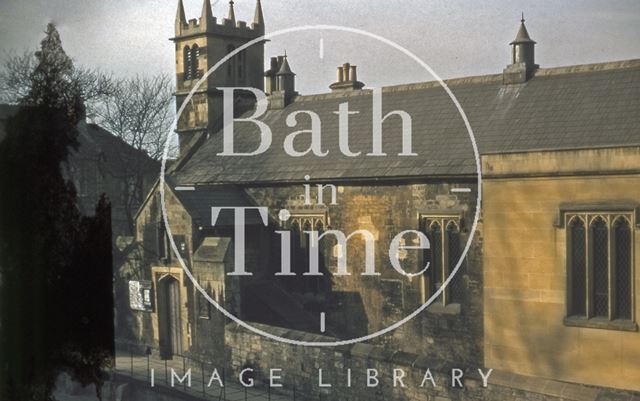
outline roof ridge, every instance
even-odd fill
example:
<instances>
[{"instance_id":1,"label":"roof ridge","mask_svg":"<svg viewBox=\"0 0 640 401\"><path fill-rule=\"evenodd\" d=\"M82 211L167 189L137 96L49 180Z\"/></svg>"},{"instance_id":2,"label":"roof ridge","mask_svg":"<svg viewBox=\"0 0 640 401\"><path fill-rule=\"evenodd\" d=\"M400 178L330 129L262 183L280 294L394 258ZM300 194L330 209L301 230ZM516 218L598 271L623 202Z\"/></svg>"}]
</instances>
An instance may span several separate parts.
<instances>
[{"instance_id":1,"label":"roof ridge","mask_svg":"<svg viewBox=\"0 0 640 401\"><path fill-rule=\"evenodd\" d=\"M540 68L535 71L535 77L564 75L569 74L595 72L623 69L640 68L640 59L629 59L624 60L564 66L545 68ZM502 82L503 77L502 73L493 74L479 75L446 79L442 80L447 86L469 85ZM369 95L373 92L370 88L356 91L334 92L304 95L300 95L293 101L298 102L331 99L346 97ZM401 92L406 91L426 89L440 87L440 83L435 80L431 81L427 81L404 84L394 85L382 87L383 93Z\"/></svg>"},{"instance_id":2,"label":"roof ridge","mask_svg":"<svg viewBox=\"0 0 640 401\"><path fill-rule=\"evenodd\" d=\"M536 76L564 75L565 74L577 73L596 72L623 69L640 68L640 58L638 59L632 59L593 63L582 64L545 68L541 68L536 71Z\"/></svg>"}]
</instances>

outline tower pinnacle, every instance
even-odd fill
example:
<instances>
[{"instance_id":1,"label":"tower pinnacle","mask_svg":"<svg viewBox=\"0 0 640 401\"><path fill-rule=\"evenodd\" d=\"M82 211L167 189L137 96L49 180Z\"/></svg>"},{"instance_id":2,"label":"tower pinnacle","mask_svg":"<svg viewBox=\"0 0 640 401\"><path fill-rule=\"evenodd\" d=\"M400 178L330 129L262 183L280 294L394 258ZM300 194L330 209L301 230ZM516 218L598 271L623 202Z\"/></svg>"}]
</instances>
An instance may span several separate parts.
<instances>
[{"instance_id":1,"label":"tower pinnacle","mask_svg":"<svg viewBox=\"0 0 640 401\"><path fill-rule=\"evenodd\" d=\"M175 31L176 35L180 34L183 26L187 23L186 19L185 12L182 0L179 0L176 14L175 23Z\"/></svg>"},{"instance_id":2,"label":"tower pinnacle","mask_svg":"<svg viewBox=\"0 0 640 401\"><path fill-rule=\"evenodd\" d=\"M203 5L200 22L201 26L206 27L213 18L212 10L210 0L204 0Z\"/></svg>"},{"instance_id":3,"label":"tower pinnacle","mask_svg":"<svg viewBox=\"0 0 640 401\"><path fill-rule=\"evenodd\" d=\"M259 25L264 27L264 18L261 4L261 0L257 0L256 6L254 19L253 23L256 25Z\"/></svg>"},{"instance_id":4,"label":"tower pinnacle","mask_svg":"<svg viewBox=\"0 0 640 401\"><path fill-rule=\"evenodd\" d=\"M228 17L227 19L233 23L235 26L236 20L234 8L234 2L235 1L231 0L229 2L229 8Z\"/></svg>"}]
</instances>

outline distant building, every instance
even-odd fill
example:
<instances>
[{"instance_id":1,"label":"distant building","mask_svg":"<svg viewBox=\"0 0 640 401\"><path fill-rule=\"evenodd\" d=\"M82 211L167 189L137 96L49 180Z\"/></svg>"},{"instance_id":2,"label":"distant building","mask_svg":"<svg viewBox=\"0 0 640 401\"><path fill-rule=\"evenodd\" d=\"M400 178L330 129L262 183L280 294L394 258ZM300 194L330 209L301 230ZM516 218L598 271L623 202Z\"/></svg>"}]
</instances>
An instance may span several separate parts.
<instances>
[{"instance_id":1,"label":"distant building","mask_svg":"<svg viewBox=\"0 0 640 401\"><path fill-rule=\"evenodd\" d=\"M65 173L75 185L78 199L78 207L83 215L92 215L100 197L105 194L111 203L112 213L112 230L114 239L120 236L132 237L133 218L145 195L158 177L160 170L159 162L150 158L146 153L135 149L97 124L82 121L77 125L79 146L77 151L71 151L68 163L62 166ZM0 105L0 141L5 137L5 120L16 113L19 106L11 105Z\"/></svg>"},{"instance_id":2,"label":"distant building","mask_svg":"<svg viewBox=\"0 0 640 401\"><path fill-rule=\"evenodd\" d=\"M482 217L461 269L432 305L401 328L367 343L336 349L315 349L282 345L239 328L211 306L186 275L173 252L162 217L158 184L152 189L137 215L136 236L140 259L128 266L149 303L124 312L130 317L131 340L159 348L162 356L197 355L237 370L248 364L264 372L273 367L285 369L288 380L303 384L313 396L320 391L308 365L320 364L335 377L344 377L346 368L368 366L423 368L438 366L495 368L487 398L477 389L463 396L454 389L413 391L387 386L380 399L426 399L437 395L462 399L557 399L593 399L613 389L640 391L640 369L637 364L640 343L636 315L640 302L637 258L640 165L640 60L542 69L535 63L534 46L523 21L512 45L511 64L500 74L446 80L474 129L485 177ZM209 296L238 317L271 333L308 341L348 339L376 332L408 315L435 294L456 265L472 228L479 192L475 159L465 126L454 105L436 81L382 88L383 112L405 110L412 121L398 114L389 116L381 145L386 157L365 156L373 147L373 92L363 88L354 65L342 65L329 94L297 95L290 60L285 56L271 59L270 70L263 74L263 43L241 53L207 79L181 117L178 127L182 155L168 173L165 203L173 242L190 271ZM232 1L227 18L216 20L206 0L200 20L186 20L180 0L176 20L177 105L204 73L233 49L263 34L265 27L259 0L252 25L236 20ZM217 157L222 148L220 86L246 86L266 89L270 108L260 119L273 128L273 147L255 157ZM291 158L282 152L284 137L294 131L285 118L304 109L316 112L327 129L321 142L328 155ZM324 275L312 278L300 276L308 269L309 231L325 232L333 228L348 233L365 228L374 236L377 277L361 277L365 265L364 240L355 238L346 249L333 240L322 240L319 268ZM233 217L223 212L214 226L211 207L270 207L266 226L258 214L247 215L245 264L253 277L228 276L234 265ZM431 249L425 252L400 252L396 255L408 270L430 263L428 273L411 278L396 274L389 264L388 249L395 234L408 229L419 230L430 239ZM337 135L339 106L344 103L360 115L351 116L348 149L360 156L347 157ZM296 277L274 277L281 264L280 238L274 231L290 233L292 270ZM260 134L255 124L237 124L236 149L254 150ZM304 185L311 183L316 198L316 184L335 185L337 205L330 204L331 188L326 189L324 205L304 204ZM370 400L370 395L357 387L328 389L330 399ZM413 150L419 157L403 157L402 123L413 127ZM350 276L335 275L342 252L347 253ZM320 333L319 312L326 314L326 332ZM240 97L237 103L248 108L250 100ZM298 148L310 145L301 135Z\"/></svg>"}]
</instances>

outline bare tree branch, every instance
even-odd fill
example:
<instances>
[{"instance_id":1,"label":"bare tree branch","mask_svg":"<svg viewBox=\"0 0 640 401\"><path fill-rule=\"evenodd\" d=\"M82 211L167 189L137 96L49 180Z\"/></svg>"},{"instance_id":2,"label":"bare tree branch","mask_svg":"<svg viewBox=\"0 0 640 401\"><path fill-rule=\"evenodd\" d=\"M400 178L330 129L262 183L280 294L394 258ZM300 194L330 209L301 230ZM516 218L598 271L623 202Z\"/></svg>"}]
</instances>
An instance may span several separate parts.
<instances>
[{"instance_id":1,"label":"bare tree branch","mask_svg":"<svg viewBox=\"0 0 640 401\"><path fill-rule=\"evenodd\" d=\"M144 177L148 172L148 160L141 155L144 153L154 160L159 160L164 152L165 141L173 121L173 83L170 75L138 76L125 79L118 79L100 70L73 66L70 58L47 64L64 66L66 70L65 93L77 94L86 110L86 115L139 152L115 155L121 168L114 179L122 181L122 199L130 228L133 229L135 212L145 196L145 182ZM0 68L0 102L16 104L28 100L36 85L40 80L34 79L35 75L42 72L37 70L38 62L37 53L26 51L20 55L8 54ZM173 142L169 154L173 156L177 153L177 144Z\"/></svg>"},{"instance_id":2,"label":"bare tree branch","mask_svg":"<svg viewBox=\"0 0 640 401\"><path fill-rule=\"evenodd\" d=\"M37 59L34 51L25 51L21 54L5 53L5 63L0 67L0 103L16 104L31 92L34 81L32 77L37 65ZM73 66L70 75L70 83L80 95L89 113L93 113L99 103L115 93L116 81L111 74L107 74L99 70Z\"/></svg>"},{"instance_id":3,"label":"bare tree branch","mask_svg":"<svg viewBox=\"0 0 640 401\"><path fill-rule=\"evenodd\" d=\"M31 73L36 69L37 61L34 52L26 51L19 55L7 53L4 65L0 71L0 102L15 104L21 99L27 96L31 89Z\"/></svg>"},{"instance_id":4,"label":"bare tree branch","mask_svg":"<svg viewBox=\"0 0 640 401\"><path fill-rule=\"evenodd\" d=\"M97 110L97 116L101 125L135 148L145 152L152 158L157 160L161 158L163 153L165 140L173 120L172 111L172 99L173 87L171 78L166 74L151 76L140 76L116 82L114 95L108 97Z\"/></svg>"}]
</instances>

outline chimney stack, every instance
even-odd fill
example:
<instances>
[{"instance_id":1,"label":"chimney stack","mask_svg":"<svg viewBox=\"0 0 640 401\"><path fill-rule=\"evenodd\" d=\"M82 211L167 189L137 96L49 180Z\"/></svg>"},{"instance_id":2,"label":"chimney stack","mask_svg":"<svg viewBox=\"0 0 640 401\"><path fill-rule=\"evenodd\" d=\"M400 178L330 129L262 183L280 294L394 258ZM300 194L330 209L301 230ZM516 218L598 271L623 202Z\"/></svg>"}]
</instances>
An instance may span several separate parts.
<instances>
[{"instance_id":1,"label":"chimney stack","mask_svg":"<svg viewBox=\"0 0 640 401\"><path fill-rule=\"evenodd\" d=\"M337 82L333 83L329 88L334 92L341 92L357 90L361 90L365 86L363 82L358 81L357 74L357 66L346 63L339 67L338 66L337 75Z\"/></svg>"},{"instance_id":2,"label":"chimney stack","mask_svg":"<svg viewBox=\"0 0 640 401\"><path fill-rule=\"evenodd\" d=\"M277 57L271 57L270 62L270 69L264 73L265 79L265 94L270 95L277 90L277 86L276 75L279 70L278 65L279 67L279 62Z\"/></svg>"}]
</instances>

